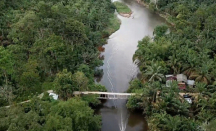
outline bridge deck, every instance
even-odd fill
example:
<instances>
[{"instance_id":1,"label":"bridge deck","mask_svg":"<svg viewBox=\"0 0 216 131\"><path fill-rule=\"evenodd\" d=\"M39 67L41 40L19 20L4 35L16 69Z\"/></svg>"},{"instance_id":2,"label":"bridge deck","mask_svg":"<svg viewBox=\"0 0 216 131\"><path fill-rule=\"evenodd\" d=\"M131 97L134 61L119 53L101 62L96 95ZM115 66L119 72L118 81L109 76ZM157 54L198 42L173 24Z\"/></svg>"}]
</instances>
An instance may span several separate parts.
<instances>
[{"instance_id":1,"label":"bridge deck","mask_svg":"<svg viewBox=\"0 0 216 131\"><path fill-rule=\"evenodd\" d=\"M73 94L76 95L84 95L93 94L98 95L98 98L101 99L127 99L131 96L136 94L134 93L120 93L106 92L94 92L84 91L82 92L78 91L74 91Z\"/></svg>"},{"instance_id":2,"label":"bridge deck","mask_svg":"<svg viewBox=\"0 0 216 131\"><path fill-rule=\"evenodd\" d=\"M85 94L96 94L103 95L101 94L108 95L127 95L128 96L135 95L135 93L121 93L107 92L97 92L85 91L79 92L81 91L74 91L73 93L74 95Z\"/></svg>"}]
</instances>

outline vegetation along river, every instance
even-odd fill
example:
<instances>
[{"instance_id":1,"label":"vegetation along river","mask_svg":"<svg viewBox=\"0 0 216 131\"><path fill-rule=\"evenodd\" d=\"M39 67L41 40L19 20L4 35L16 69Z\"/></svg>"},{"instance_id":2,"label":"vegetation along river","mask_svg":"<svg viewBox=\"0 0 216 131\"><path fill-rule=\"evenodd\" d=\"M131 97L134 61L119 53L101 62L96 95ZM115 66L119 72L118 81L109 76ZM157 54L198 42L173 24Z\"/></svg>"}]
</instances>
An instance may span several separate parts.
<instances>
[{"instance_id":1,"label":"vegetation along river","mask_svg":"<svg viewBox=\"0 0 216 131\"><path fill-rule=\"evenodd\" d=\"M140 40L146 36L151 36L152 38L154 28L158 25L161 25L164 21L163 19L148 9L139 4L133 0L126 0L122 2L125 2L129 7L133 13L130 18L123 17L117 14L118 18L121 20L121 24L120 29L111 35L108 40L106 45L104 45L105 51L100 54L104 56L104 64L101 68L104 70L104 74L99 83L106 86L107 90L110 92L126 92L129 86L129 82L135 77L137 77L139 70L137 66L133 61L132 58L137 48L138 42ZM126 108L126 100L107 100L100 109L99 112L102 116L102 131L118 131L118 130L122 131L126 130L127 131L138 131L147 130L147 125L145 120L140 113L130 113Z\"/></svg>"}]
</instances>

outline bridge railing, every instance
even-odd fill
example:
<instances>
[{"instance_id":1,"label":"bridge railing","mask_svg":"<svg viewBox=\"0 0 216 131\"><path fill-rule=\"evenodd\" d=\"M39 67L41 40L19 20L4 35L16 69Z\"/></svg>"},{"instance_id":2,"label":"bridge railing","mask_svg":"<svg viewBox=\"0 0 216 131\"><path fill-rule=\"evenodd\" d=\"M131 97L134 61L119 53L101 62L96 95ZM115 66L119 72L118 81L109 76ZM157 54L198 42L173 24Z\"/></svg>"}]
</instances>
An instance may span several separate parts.
<instances>
[{"instance_id":1,"label":"bridge railing","mask_svg":"<svg viewBox=\"0 0 216 131\"><path fill-rule=\"evenodd\" d=\"M120 93L106 92L91 92L87 91L79 92L81 91L76 91L72 94L77 95L86 95L93 94L98 95L98 98L101 99L127 99L131 96L136 94L134 93Z\"/></svg>"}]
</instances>

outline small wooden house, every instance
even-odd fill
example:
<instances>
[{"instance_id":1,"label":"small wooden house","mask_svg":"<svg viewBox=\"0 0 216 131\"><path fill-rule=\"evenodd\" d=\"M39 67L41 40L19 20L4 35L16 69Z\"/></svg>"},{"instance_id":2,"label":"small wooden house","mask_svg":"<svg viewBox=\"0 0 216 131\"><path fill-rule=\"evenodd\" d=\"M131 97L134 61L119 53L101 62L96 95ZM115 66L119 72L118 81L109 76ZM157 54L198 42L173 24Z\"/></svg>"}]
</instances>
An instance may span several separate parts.
<instances>
[{"instance_id":1,"label":"small wooden house","mask_svg":"<svg viewBox=\"0 0 216 131\"><path fill-rule=\"evenodd\" d=\"M178 83L178 85L179 89L183 90L186 89L186 85L183 81L182 83Z\"/></svg>"},{"instance_id":2,"label":"small wooden house","mask_svg":"<svg viewBox=\"0 0 216 131\"><path fill-rule=\"evenodd\" d=\"M179 82L178 83L178 85L179 89L183 90L186 89L187 77L183 74L177 74L176 76L172 75L166 75L166 87L170 87L172 82L175 81Z\"/></svg>"}]
</instances>

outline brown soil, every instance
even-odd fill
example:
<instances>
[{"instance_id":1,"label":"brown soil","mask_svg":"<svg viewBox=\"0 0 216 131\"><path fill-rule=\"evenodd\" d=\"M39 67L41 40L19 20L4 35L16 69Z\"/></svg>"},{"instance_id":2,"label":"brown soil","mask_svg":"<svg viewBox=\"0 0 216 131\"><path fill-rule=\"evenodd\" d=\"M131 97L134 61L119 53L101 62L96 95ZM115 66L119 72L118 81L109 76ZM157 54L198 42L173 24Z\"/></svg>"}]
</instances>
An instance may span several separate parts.
<instances>
[{"instance_id":1,"label":"brown soil","mask_svg":"<svg viewBox=\"0 0 216 131\"><path fill-rule=\"evenodd\" d=\"M105 50L106 49L102 46L99 46L98 49L100 52L104 52Z\"/></svg>"}]
</instances>

